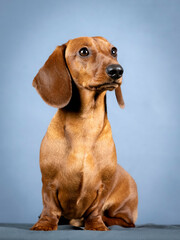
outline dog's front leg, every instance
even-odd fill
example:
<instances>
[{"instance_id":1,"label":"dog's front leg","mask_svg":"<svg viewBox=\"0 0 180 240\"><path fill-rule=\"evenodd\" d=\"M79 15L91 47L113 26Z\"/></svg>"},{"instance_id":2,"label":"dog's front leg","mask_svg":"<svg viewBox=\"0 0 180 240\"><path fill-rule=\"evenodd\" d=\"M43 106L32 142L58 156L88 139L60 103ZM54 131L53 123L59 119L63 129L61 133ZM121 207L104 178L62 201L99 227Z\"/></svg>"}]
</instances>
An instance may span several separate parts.
<instances>
[{"instance_id":1,"label":"dog's front leg","mask_svg":"<svg viewBox=\"0 0 180 240\"><path fill-rule=\"evenodd\" d=\"M90 230L103 231L107 231L109 230L104 223L102 219L102 209L104 202L105 198L103 192L104 187L103 186L97 191L97 195L95 199L89 208L86 212L84 217L85 223L85 230Z\"/></svg>"},{"instance_id":2,"label":"dog's front leg","mask_svg":"<svg viewBox=\"0 0 180 240\"><path fill-rule=\"evenodd\" d=\"M61 216L61 212L57 195L57 191L54 189L48 186L45 185L47 184L43 184L42 192L43 204L43 209L40 218L36 224L30 229L33 230L41 230L46 231L57 230L59 220Z\"/></svg>"}]
</instances>

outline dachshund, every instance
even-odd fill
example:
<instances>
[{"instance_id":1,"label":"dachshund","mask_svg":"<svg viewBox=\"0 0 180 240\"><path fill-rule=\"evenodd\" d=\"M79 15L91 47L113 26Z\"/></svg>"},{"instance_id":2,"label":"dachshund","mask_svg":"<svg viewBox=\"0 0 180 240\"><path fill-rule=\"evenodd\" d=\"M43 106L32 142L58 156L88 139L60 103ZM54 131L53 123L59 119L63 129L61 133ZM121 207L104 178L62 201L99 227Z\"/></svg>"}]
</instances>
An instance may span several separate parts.
<instances>
[{"instance_id":1,"label":"dachshund","mask_svg":"<svg viewBox=\"0 0 180 240\"><path fill-rule=\"evenodd\" d=\"M115 90L117 101L121 109L125 106L121 90L123 70L122 66L117 62L117 48L110 44L104 37L82 37L70 40L65 44L58 46L50 56L33 80L33 85L44 101L48 104L58 109L50 123L41 144L40 151L40 167L42 175L42 189L43 209L38 221L30 230L57 230L58 224L63 218L68 220L71 225L78 226L83 224L85 230L92 230L105 231L109 230L108 226L117 225L124 227L135 227L135 222L137 218L137 210L138 200L137 187L134 180L117 162L116 150L112 135L111 127L107 117L106 98L106 94L107 90Z\"/></svg>"}]
</instances>

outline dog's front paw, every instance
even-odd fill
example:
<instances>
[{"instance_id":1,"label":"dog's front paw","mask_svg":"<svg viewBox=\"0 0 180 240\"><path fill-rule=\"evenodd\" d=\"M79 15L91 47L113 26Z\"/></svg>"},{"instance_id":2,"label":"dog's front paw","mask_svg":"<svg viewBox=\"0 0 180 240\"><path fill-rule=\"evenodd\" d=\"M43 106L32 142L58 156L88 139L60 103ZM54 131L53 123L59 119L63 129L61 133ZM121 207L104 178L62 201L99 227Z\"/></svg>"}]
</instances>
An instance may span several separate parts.
<instances>
[{"instance_id":1,"label":"dog's front paw","mask_svg":"<svg viewBox=\"0 0 180 240\"><path fill-rule=\"evenodd\" d=\"M41 221L42 220L38 221L31 229L30 227L30 230L41 231L48 231L57 230L57 228L58 226L53 224L49 222Z\"/></svg>"},{"instance_id":2,"label":"dog's front paw","mask_svg":"<svg viewBox=\"0 0 180 240\"><path fill-rule=\"evenodd\" d=\"M103 224L97 223L89 223L87 224L86 222L85 226L85 230L101 231L107 231L111 230L107 227L106 226L106 225L102 223Z\"/></svg>"}]
</instances>

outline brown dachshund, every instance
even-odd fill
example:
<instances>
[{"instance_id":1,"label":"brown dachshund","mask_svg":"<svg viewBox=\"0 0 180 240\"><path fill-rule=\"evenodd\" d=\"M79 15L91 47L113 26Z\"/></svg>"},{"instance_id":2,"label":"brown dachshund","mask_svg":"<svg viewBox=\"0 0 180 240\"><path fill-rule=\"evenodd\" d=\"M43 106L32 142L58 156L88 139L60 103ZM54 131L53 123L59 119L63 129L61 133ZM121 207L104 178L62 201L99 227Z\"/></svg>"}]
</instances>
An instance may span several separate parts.
<instances>
[{"instance_id":1,"label":"brown dachshund","mask_svg":"<svg viewBox=\"0 0 180 240\"><path fill-rule=\"evenodd\" d=\"M33 85L46 103L58 109L49 126L46 134L42 141L40 152L40 164L43 185L42 190L43 208L39 221L30 229L35 230L56 230L59 222L62 218L69 219L71 225L77 225L82 221L86 230L97 230L104 231L109 230L107 226L118 225L125 227L133 227L137 218L137 209L138 199L136 183L133 179L122 167L117 164L117 159L115 145L112 136L110 124L107 117L106 100L106 90L115 90L117 100L121 108L125 107L121 91L121 87L123 70L117 61L117 49L113 46L105 39L101 37L81 37L67 42L67 43L57 47L33 80Z\"/></svg>"}]
</instances>

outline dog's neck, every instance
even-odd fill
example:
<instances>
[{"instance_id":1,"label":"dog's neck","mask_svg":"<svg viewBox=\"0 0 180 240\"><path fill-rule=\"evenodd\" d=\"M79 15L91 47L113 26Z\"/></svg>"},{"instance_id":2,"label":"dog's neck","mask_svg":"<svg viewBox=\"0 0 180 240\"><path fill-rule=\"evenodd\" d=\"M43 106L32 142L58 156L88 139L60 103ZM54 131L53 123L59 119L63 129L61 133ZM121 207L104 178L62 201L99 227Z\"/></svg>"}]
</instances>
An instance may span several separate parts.
<instances>
[{"instance_id":1,"label":"dog's neck","mask_svg":"<svg viewBox=\"0 0 180 240\"><path fill-rule=\"evenodd\" d=\"M100 92L92 91L82 88L76 88L75 92L73 88L73 95L70 102L65 108L59 109L52 121L50 125L55 131L52 131L55 137L57 132L61 132L64 128L64 135L67 141L69 141L71 146L78 151L82 151L78 149L82 147L85 149L89 149L91 148L106 125L108 121L107 122L106 101L106 92Z\"/></svg>"},{"instance_id":2,"label":"dog's neck","mask_svg":"<svg viewBox=\"0 0 180 240\"><path fill-rule=\"evenodd\" d=\"M88 90L83 88L79 88L77 92L73 94L72 98L69 104L65 108L61 109L58 115L61 119L62 124L63 122L63 127L65 131L65 135L70 143L76 150L83 145L85 150L85 148L90 149L93 145L97 138L100 134L105 126L107 122L106 101L106 92L96 93L98 92Z\"/></svg>"},{"instance_id":3,"label":"dog's neck","mask_svg":"<svg viewBox=\"0 0 180 240\"><path fill-rule=\"evenodd\" d=\"M80 95L80 115L86 117L86 115L92 114L96 112L96 111L100 113L98 114L102 114L104 115L106 111L106 100L105 98L106 92L101 92L91 91L86 89L82 89L79 91Z\"/></svg>"},{"instance_id":4,"label":"dog's neck","mask_svg":"<svg viewBox=\"0 0 180 240\"><path fill-rule=\"evenodd\" d=\"M106 114L106 91L101 92L93 91L86 89L87 88L78 87L74 84L72 85L73 89L72 89L73 94L71 99L69 103L63 110L64 112L68 112L75 113L77 116L85 118L87 115L87 117L96 111L100 111L99 114L105 113L102 115Z\"/></svg>"}]
</instances>

